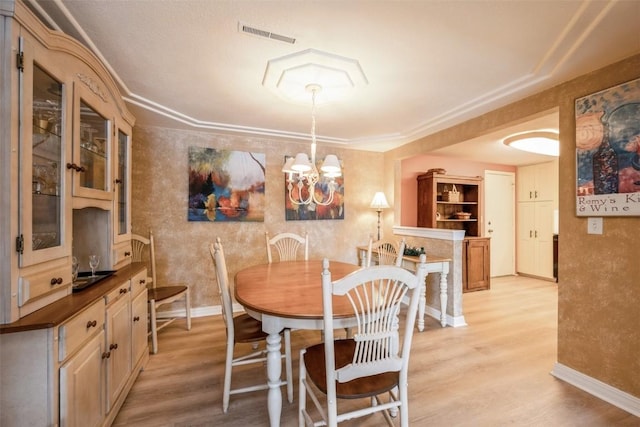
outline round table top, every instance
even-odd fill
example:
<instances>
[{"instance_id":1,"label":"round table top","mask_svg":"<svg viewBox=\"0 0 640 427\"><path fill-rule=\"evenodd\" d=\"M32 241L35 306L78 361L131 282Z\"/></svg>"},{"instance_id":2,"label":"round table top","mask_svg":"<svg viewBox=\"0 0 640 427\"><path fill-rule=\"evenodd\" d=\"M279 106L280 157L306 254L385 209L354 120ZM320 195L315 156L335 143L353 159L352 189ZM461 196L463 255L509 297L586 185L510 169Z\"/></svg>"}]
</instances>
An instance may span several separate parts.
<instances>
[{"instance_id":1,"label":"round table top","mask_svg":"<svg viewBox=\"0 0 640 427\"><path fill-rule=\"evenodd\" d=\"M235 277L235 296L237 301L247 309L264 314L281 317L311 319L322 319L323 315L322 290L322 260L311 260L309 261L286 261L268 264L261 264L246 268L238 272ZM361 268L356 265L331 260L328 265L332 280L336 280ZM333 310L335 318L353 316L353 308L346 298L333 296Z\"/></svg>"}]
</instances>

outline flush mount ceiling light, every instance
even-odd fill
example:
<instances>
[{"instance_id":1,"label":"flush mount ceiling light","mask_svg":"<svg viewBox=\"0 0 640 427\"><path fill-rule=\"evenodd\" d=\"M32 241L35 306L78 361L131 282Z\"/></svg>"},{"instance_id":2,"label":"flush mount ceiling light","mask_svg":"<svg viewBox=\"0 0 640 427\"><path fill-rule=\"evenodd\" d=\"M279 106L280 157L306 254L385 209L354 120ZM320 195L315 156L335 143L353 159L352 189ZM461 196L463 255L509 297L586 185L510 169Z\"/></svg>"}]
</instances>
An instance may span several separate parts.
<instances>
[{"instance_id":1,"label":"flush mount ceiling light","mask_svg":"<svg viewBox=\"0 0 640 427\"><path fill-rule=\"evenodd\" d=\"M516 149L533 153L558 157L559 155L559 141L557 133L549 131L534 131L530 132L526 132L510 136L504 139L503 143L508 146L512 147Z\"/></svg>"},{"instance_id":2,"label":"flush mount ceiling light","mask_svg":"<svg viewBox=\"0 0 640 427\"><path fill-rule=\"evenodd\" d=\"M316 93L315 105L325 104L348 97L357 87L367 85L368 81L358 61L354 59L344 57L313 49L309 49L270 60L268 60L262 84L286 101L307 105L309 100L309 92L306 87L311 83L321 87L323 91Z\"/></svg>"}]
</instances>

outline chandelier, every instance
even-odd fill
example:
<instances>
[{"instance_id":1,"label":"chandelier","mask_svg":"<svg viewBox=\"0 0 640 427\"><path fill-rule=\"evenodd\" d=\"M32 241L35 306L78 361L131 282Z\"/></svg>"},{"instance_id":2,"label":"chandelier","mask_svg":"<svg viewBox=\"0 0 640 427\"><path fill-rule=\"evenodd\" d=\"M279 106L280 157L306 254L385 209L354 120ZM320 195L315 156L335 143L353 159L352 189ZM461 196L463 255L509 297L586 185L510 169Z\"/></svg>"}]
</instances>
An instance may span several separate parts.
<instances>
[{"instance_id":1,"label":"chandelier","mask_svg":"<svg viewBox=\"0 0 640 427\"><path fill-rule=\"evenodd\" d=\"M319 172L316 166L316 133L315 128L316 94L322 90L321 86L317 84L309 84L305 88L311 95L312 104L311 117L311 158L305 153L299 153L294 157L287 157L282 171L287 174L287 189L290 202L295 205L318 205L325 206L330 205L333 201L337 185L334 179L342 175L340 164L336 155L330 154L326 156ZM316 190L316 184L322 181L326 184L326 191Z\"/></svg>"}]
</instances>

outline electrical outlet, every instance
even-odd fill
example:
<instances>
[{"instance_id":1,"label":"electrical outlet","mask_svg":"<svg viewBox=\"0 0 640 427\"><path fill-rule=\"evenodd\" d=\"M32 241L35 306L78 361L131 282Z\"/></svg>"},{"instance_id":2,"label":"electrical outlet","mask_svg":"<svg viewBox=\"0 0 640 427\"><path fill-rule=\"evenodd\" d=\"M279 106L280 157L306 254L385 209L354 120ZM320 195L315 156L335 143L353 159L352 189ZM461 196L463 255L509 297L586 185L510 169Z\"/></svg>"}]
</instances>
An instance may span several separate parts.
<instances>
[{"instance_id":1,"label":"electrical outlet","mask_svg":"<svg viewBox=\"0 0 640 427\"><path fill-rule=\"evenodd\" d=\"M603 234L603 218L601 217L590 217L588 218L587 229L587 233L590 234Z\"/></svg>"}]
</instances>

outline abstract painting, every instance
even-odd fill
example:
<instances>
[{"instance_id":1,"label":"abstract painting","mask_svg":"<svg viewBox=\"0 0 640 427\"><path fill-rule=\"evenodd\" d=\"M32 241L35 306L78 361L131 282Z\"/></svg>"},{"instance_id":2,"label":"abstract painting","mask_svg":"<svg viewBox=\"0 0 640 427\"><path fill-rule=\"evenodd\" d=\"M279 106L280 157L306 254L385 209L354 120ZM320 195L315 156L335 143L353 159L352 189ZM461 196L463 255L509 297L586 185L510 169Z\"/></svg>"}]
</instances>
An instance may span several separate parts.
<instances>
[{"instance_id":1,"label":"abstract painting","mask_svg":"<svg viewBox=\"0 0 640 427\"><path fill-rule=\"evenodd\" d=\"M577 192L576 210L578 216L640 216L640 78L578 99L575 103L576 124Z\"/></svg>"},{"instance_id":2,"label":"abstract painting","mask_svg":"<svg viewBox=\"0 0 640 427\"><path fill-rule=\"evenodd\" d=\"M202 147L189 147L189 184L188 221L224 221L264 221L265 193L265 171L266 157L264 153L257 153L238 151L220 150Z\"/></svg>"},{"instance_id":3,"label":"abstract painting","mask_svg":"<svg viewBox=\"0 0 640 427\"><path fill-rule=\"evenodd\" d=\"M344 177L330 178L320 177L314 188L315 199L322 203L299 204L300 200L304 200L309 198L309 191L306 185L299 186L297 178L285 173L285 215L287 221L306 220L339 220L344 219ZM330 200L330 185L334 188L333 198L329 204L323 204Z\"/></svg>"}]
</instances>

